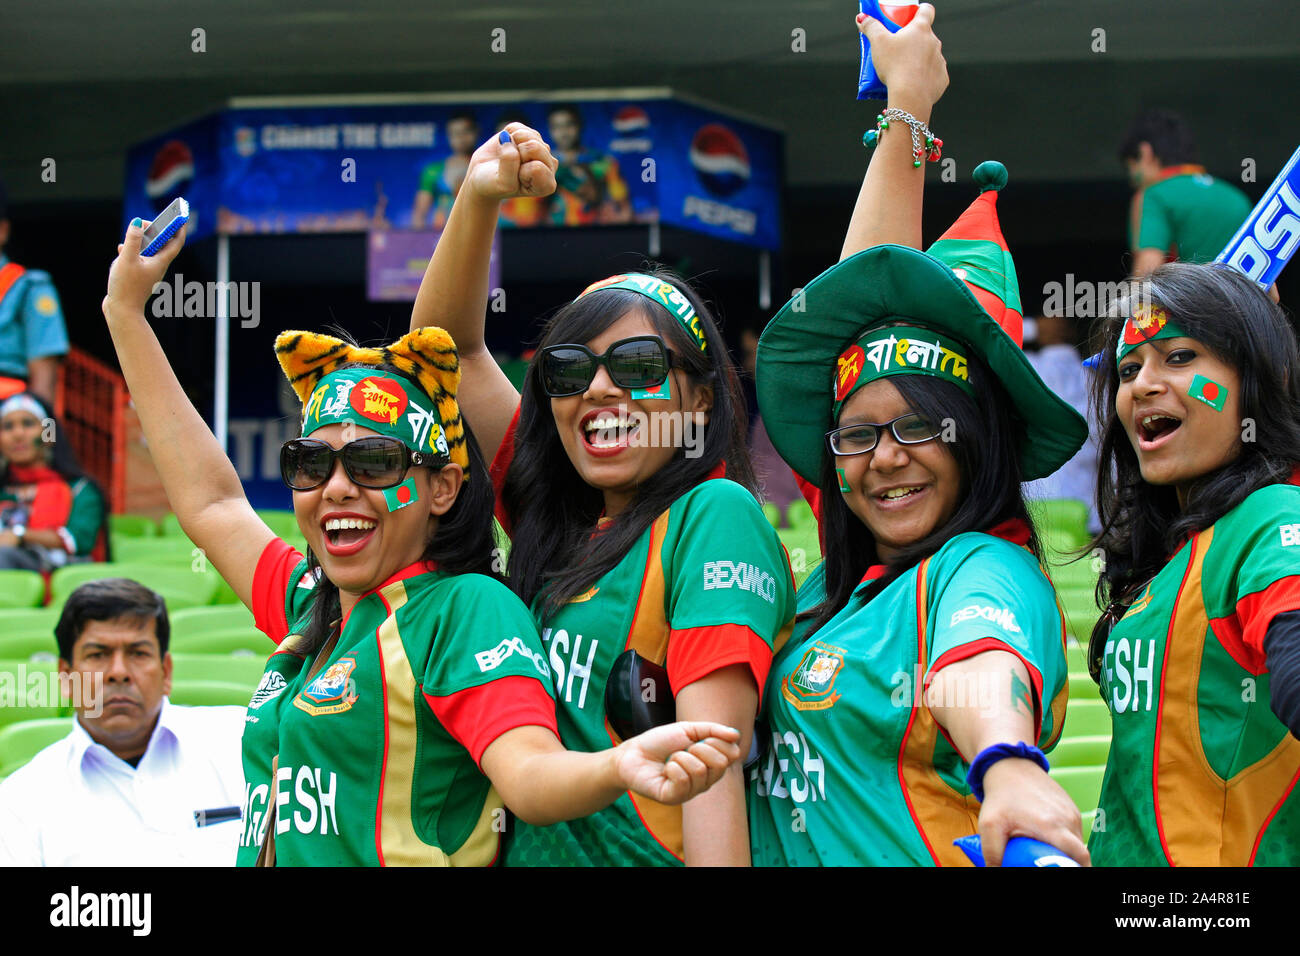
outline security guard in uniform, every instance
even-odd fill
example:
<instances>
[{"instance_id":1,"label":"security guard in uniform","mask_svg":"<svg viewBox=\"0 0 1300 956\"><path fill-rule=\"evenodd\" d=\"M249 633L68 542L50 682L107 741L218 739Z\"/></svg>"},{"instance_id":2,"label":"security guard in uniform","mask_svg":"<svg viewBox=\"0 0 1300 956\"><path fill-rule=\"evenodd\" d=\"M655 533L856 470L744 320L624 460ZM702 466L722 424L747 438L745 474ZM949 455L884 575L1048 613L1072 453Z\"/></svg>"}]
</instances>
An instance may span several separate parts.
<instances>
[{"instance_id":1,"label":"security guard in uniform","mask_svg":"<svg viewBox=\"0 0 1300 956\"><path fill-rule=\"evenodd\" d=\"M29 389L53 407L57 382L58 361L68 351L68 340L58 295L47 272L28 269L11 261L2 253L10 234L5 187L0 182L0 400L20 391Z\"/></svg>"}]
</instances>

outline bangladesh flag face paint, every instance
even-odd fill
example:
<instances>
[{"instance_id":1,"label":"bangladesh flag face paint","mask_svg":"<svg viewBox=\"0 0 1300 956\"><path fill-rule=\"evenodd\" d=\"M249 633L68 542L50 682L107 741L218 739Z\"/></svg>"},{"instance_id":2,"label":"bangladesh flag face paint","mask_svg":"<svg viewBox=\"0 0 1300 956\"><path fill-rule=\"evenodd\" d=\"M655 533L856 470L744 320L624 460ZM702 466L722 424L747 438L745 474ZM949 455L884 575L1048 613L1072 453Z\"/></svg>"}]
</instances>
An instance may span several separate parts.
<instances>
[{"instance_id":1,"label":"bangladesh flag face paint","mask_svg":"<svg viewBox=\"0 0 1300 956\"><path fill-rule=\"evenodd\" d=\"M839 481L839 489L842 493L847 494L852 490L842 468L837 468L836 471Z\"/></svg>"},{"instance_id":2,"label":"bangladesh flag face paint","mask_svg":"<svg viewBox=\"0 0 1300 956\"><path fill-rule=\"evenodd\" d=\"M1193 379L1188 392L1189 396L1199 400L1218 411L1223 410L1227 397L1227 389L1218 383L1201 375L1197 374Z\"/></svg>"},{"instance_id":3,"label":"bangladesh flag face paint","mask_svg":"<svg viewBox=\"0 0 1300 956\"><path fill-rule=\"evenodd\" d=\"M418 497L413 478L408 478L399 485L382 490L390 513L401 509L417 501Z\"/></svg>"}]
</instances>

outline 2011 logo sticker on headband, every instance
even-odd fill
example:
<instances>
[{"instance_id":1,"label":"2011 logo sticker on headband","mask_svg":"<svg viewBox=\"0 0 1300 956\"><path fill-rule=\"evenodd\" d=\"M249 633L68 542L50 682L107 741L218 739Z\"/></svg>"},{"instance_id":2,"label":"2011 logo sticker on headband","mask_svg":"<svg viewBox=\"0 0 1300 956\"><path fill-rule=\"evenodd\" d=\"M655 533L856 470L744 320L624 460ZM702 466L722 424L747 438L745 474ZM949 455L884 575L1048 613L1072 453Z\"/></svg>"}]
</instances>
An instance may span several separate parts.
<instances>
[{"instance_id":1,"label":"2011 logo sticker on headband","mask_svg":"<svg viewBox=\"0 0 1300 956\"><path fill-rule=\"evenodd\" d=\"M398 384L388 379L368 377L359 382L349 395L349 403L358 414L373 421L393 425L405 410L409 400Z\"/></svg>"},{"instance_id":2,"label":"2011 logo sticker on headband","mask_svg":"<svg viewBox=\"0 0 1300 956\"><path fill-rule=\"evenodd\" d=\"M1168 316L1165 310L1158 306L1150 306L1142 305L1137 308L1132 318L1124 325L1123 340L1126 345L1139 345L1152 339L1160 333L1168 323Z\"/></svg>"},{"instance_id":3,"label":"2011 logo sticker on headband","mask_svg":"<svg viewBox=\"0 0 1300 956\"><path fill-rule=\"evenodd\" d=\"M861 374L865 364L865 353L861 346L855 344L840 355L837 361L836 372L835 401L840 402L851 392Z\"/></svg>"}]
</instances>

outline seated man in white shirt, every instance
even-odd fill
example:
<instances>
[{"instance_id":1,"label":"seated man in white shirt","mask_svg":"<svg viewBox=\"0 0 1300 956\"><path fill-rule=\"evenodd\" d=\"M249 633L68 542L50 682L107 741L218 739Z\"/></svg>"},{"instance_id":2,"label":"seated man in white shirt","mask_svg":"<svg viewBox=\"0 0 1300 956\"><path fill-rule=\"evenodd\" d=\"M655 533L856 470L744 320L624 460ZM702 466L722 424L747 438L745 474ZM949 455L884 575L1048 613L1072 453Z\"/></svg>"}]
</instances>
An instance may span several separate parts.
<instances>
[{"instance_id":1,"label":"seated man in white shirt","mask_svg":"<svg viewBox=\"0 0 1300 956\"><path fill-rule=\"evenodd\" d=\"M71 691L77 716L69 736L45 749L0 784L0 865L39 866L234 865L239 831L238 816L244 788L240 750L245 711L237 707L182 707L168 703L173 662L168 652L169 624L164 602L156 592L128 579L108 579L85 583L69 596L56 628L60 676Z\"/></svg>"}]
</instances>

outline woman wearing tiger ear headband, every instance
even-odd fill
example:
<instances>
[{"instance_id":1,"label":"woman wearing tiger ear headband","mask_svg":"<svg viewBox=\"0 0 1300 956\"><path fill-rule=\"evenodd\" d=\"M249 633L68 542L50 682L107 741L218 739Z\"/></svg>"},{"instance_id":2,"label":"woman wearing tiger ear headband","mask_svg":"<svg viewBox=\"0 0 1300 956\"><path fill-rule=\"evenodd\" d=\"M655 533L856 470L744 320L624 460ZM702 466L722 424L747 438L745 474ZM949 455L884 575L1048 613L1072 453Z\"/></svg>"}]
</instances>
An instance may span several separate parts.
<instances>
[{"instance_id":1,"label":"woman wearing tiger ear headband","mask_svg":"<svg viewBox=\"0 0 1300 956\"><path fill-rule=\"evenodd\" d=\"M484 346L488 264L500 202L508 197L545 195L554 189L555 160L537 132L517 122L477 150L416 299L411 328L442 325L460 342L465 371L461 399L494 459L492 473L500 488L502 522L514 539L507 570L511 587L534 610L552 667L562 741L575 750L597 750L661 719L716 719L741 729L746 748L773 651L788 632L794 609L792 579L783 547L758 506L746 445L746 420L738 379L713 320L688 284L664 271L614 276L591 285L549 321L520 395ZM735 766L715 789L678 810L630 795L590 818L548 827L519 826L507 844L507 865L745 865L750 862L741 767Z\"/></svg>"},{"instance_id":2,"label":"woman wearing tiger ear headband","mask_svg":"<svg viewBox=\"0 0 1300 956\"><path fill-rule=\"evenodd\" d=\"M528 610L489 573L493 545L491 483L457 403L458 357L447 333L425 328L381 349L361 349L329 336L287 331L276 342L277 357L303 403L303 435L283 447L280 466L310 551L305 558L273 534L252 511L229 460L185 397L142 313L146 300L185 240L183 231L152 259L139 256L143 226L135 221L111 269L103 311L157 468L180 523L255 615L258 627L279 645L249 706L243 753L247 790L238 863L489 865L498 855L503 803L522 818L543 824L596 811L630 788L659 801L681 802L709 787L739 755L736 730L704 722L672 724L597 754L568 753L557 739L548 665Z\"/></svg>"}]
</instances>

